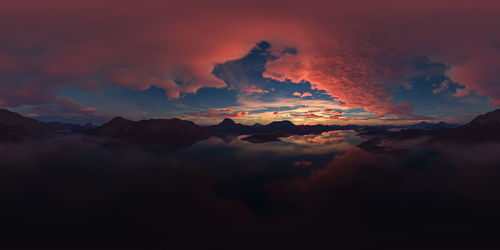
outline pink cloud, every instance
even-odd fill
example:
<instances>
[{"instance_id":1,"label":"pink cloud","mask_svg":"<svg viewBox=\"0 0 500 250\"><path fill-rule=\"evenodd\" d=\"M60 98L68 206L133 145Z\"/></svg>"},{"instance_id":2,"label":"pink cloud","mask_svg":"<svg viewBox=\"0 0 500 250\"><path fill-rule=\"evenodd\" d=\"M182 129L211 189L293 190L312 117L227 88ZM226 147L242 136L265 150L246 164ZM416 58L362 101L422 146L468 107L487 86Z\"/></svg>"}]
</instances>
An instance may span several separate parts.
<instances>
[{"instance_id":1,"label":"pink cloud","mask_svg":"<svg viewBox=\"0 0 500 250\"><path fill-rule=\"evenodd\" d=\"M295 92L291 95L297 96L302 98L304 97L308 97L312 96L312 94L308 92L306 92L302 93L302 94L298 92Z\"/></svg>"},{"instance_id":2,"label":"pink cloud","mask_svg":"<svg viewBox=\"0 0 500 250\"><path fill-rule=\"evenodd\" d=\"M254 86L249 86L244 89L248 94L259 93L268 93L271 91L261 89Z\"/></svg>"},{"instance_id":3,"label":"pink cloud","mask_svg":"<svg viewBox=\"0 0 500 250\"><path fill-rule=\"evenodd\" d=\"M308 81L316 88L324 90L345 106L364 109L378 115L394 114L403 117L412 114L411 104L393 104L392 92L395 83L403 84L405 74L413 70L406 62L417 56L426 56L449 67L448 76L466 89L489 97L492 105L500 105L499 75L500 69L500 49L495 45L500 39L496 24L500 22L500 2L487 0L481 1L445 0L437 2L423 1L394 1L390 0L342 2L316 1L258 1L246 2L225 0L176 2L172 1L98 1L28 0L24 1L4 0L0 12L0 64L0 102L5 106L51 103L57 100L57 92L66 87L91 88L110 82L132 89L145 89L153 85L164 88L169 98L178 98L183 93L193 93L203 87L226 87L225 83L211 74L214 64L243 57L258 41L268 40L277 59L266 64L264 76L283 81L288 79L293 82ZM283 48L297 48L297 54L282 54ZM81 79L99 78L103 80L91 84Z\"/></svg>"},{"instance_id":4,"label":"pink cloud","mask_svg":"<svg viewBox=\"0 0 500 250\"><path fill-rule=\"evenodd\" d=\"M311 113L311 111L307 112L299 114L295 113L289 115L292 117L298 117L306 119L318 119L337 120L350 120L339 115L335 115L325 116L316 115L315 113L320 111L316 111Z\"/></svg>"},{"instance_id":5,"label":"pink cloud","mask_svg":"<svg viewBox=\"0 0 500 250\"><path fill-rule=\"evenodd\" d=\"M308 97L312 96L312 94L308 92L306 92L302 94L301 97L301 98Z\"/></svg>"},{"instance_id":6,"label":"pink cloud","mask_svg":"<svg viewBox=\"0 0 500 250\"><path fill-rule=\"evenodd\" d=\"M290 114L290 116L295 117L299 117L306 118L310 119L310 118L314 119L315 118L324 118L323 116L319 116L314 114Z\"/></svg>"},{"instance_id":7,"label":"pink cloud","mask_svg":"<svg viewBox=\"0 0 500 250\"><path fill-rule=\"evenodd\" d=\"M60 120L60 119L86 122L90 120L88 119L102 121L112 118L108 115L101 113L101 111L94 107L86 107L79 104L69 98L59 98L50 103L38 105L25 105L20 107L21 112L26 114L30 117L35 117L43 119ZM128 110L127 115L129 115L132 113Z\"/></svg>"},{"instance_id":8,"label":"pink cloud","mask_svg":"<svg viewBox=\"0 0 500 250\"><path fill-rule=\"evenodd\" d=\"M327 109L323 110L323 113L338 115L342 115L342 112L337 110L330 109Z\"/></svg>"},{"instance_id":9,"label":"pink cloud","mask_svg":"<svg viewBox=\"0 0 500 250\"><path fill-rule=\"evenodd\" d=\"M463 97L467 96L471 94L470 90L467 89L457 88L455 93L454 96L457 97Z\"/></svg>"},{"instance_id":10,"label":"pink cloud","mask_svg":"<svg viewBox=\"0 0 500 250\"><path fill-rule=\"evenodd\" d=\"M196 117L215 118L233 118L242 117L248 115L248 112L238 111L240 112L233 112L232 109L220 110L208 109L207 111L190 113L189 115Z\"/></svg>"},{"instance_id":11,"label":"pink cloud","mask_svg":"<svg viewBox=\"0 0 500 250\"><path fill-rule=\"evenodd\" d=\"M309 110L311 111L308 111L305 113L312 114L320 112L320 110Z\"/></svg>"}]
</instances>

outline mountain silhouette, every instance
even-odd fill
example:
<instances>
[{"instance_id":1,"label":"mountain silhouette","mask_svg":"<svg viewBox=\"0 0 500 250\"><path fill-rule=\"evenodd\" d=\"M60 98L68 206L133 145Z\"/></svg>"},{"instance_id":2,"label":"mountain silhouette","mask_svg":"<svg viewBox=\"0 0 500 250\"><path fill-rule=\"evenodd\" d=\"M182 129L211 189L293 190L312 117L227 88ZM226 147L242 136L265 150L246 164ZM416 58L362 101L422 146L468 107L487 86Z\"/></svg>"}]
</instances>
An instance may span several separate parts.
<instances>
[{"instance_id":1,"label":"mountain silhouette","mask_svg":"<svg viewBox=\"0 0 500 250\"><path fill-rule=\"evenodd\" d=\"M69 123L55 122L47 122L49 123L44 123L46 124L56 132L59 133L69 133L80 132L84 130L84 126L82 126L78 124Z\"/></svg>"},{"instance_id":2,"label":"mountain silhouette","mask_svg":"<svg viewBox=\"0 0 500 250\"><path fill-rule=\"evenodd\" d=\"M500 141L500 109L498 109L478 116L470 122L464 125L457 128L451 129L445 132L435 136L431 141L434 142L443 142L466 143L476 143L495 142Z\"/></svg>"},{"instance_id":3,"label":"mountain silhouette","mask_svg":"<svg viewBox=\"0 0 500 250\"><path fill-rule=\"evenodd\" d=\"M234 137L240 135L249 135L246 140L252 142L278 141L280 137L293 135L316 134L333 130L344 130L348 129L363 130L362 135L393 140L405 140L425 136L430 137L428 143L439 142L462 143L480 143L500 141L500 109L495 110L478 116L470 122L462 126L442 122L436 123L421 122L416 124L401 126L402 130L393 132L388 128L397 128L397 125L389 126L332 125L296 125L287 120L272 122L266 125L256 124L250 126L234 122L232 119L226 118L218 124L203 128L190 121L175 118L171 119L154 119L134 121L120 117L116 117L99 127L88 124L84 126L69 123L53 122L44 123L5 109L0 109L0 141L19 141L26 137L38 138L59 133L67 134L72 133L88 134L95 136L122 139L127 142L141 144L187 145L212 136L236 138Z\"/></svg>"},{"instance_id":4,"label":"mountain silhouette","mask_svg":"<svg viewBox=\"0 0 500 250\"><path fill-rule=\"evenodd\" d=\"M202 128L190 121L182 120L177 118L169 119L154 119L135 121L128 120L121 117L116 117L108 122L90 132L92 135L123 139L131 143L146 144L157 144L174 145L191 144L208 137L208 133Z\"/></svg>"},{"instance_id":5,"label":"mountain silhouette","mask_svg":"<svg viewBox=\"0 0 500 250\"><path fill-rule=\"evenodd\" d=\"M233 120L229 118L225 118L223 121L216 125L210 126L209 125L208 129L213 135L220 136L225 136L229 134L233 134L237 135L242 134L247 134L252 133L255 131L253 127L234 122Z\"/></svg>"},{"instance_id":6,"label":"mountain silhouette","mask_svg":"<svg viewBox=\"0 0 500 250\"><path fill-rule=\"evenodd\" d=\"M0 141L18 141L25 137L39 137L48 135L54 132L48 125L31 118L25 117L17 113L9 111L5 109L0 109Z\"/></svg>"}]
</instances>

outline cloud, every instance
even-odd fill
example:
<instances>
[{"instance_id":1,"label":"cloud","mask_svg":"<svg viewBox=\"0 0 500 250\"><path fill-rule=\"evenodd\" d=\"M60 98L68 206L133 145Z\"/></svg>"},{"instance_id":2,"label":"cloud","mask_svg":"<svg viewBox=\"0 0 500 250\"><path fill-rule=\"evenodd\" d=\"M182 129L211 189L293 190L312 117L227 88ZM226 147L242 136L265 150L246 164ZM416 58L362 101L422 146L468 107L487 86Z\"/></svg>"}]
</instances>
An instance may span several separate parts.
<instances>
[{"instance_id":1,"label":"cloud","mask_svg":"<svg viewBox=\"0 0 500 250\"><path fill-rule=\"evenodd\" d=\"M50 103L35 105L21 105L15 110L30 117L35 117L42 120L49 121L61 121L81 123L86 123L90 121L95 122L104 122L112 117L103 113L95 107L85 107L68 98L59 98ZM131 111L126 114L131 116Z\"/></svg>"},{"instance_id":2,"label":"cloud","mask_svg":"<svg viewBox=\"0 0 500 250\"><path fill-rule=\"evenodd\" d=\"M302 98L307 97L311 97L312 95L312 94L308 92L304 92L300 97Z\"/></svg>"},{"instance_id":3,"label":"cloud","mask_svg":"<svg viewBox=\"0 0 500 250\"><path fill-rule=\"evenodd\" d=\"M324 112L323 113L338 115L342 115L342 111L330 109L326 109L322 111Z\"/></svg>"},{"instance_id":4,"label":"cloud","mask_svg":"<svg viewBox=\"0 0 500 250\"><path fill-rule=\"evenodd\" d=\"M313 96L310 92L306 92L302 93L302 94L298 92L295 92L291 95L297 96L302 98L306 97L310 97Z\"/></svg>"},{"instance_id":5,"label":"cloud","mask_svg":"<svg viewBox=\"0 0 500 250\"><path fill-rule=\"evenodd\" d=\"M457 88L455 93L454 94L455 97L463 97L467 96L471 94L471 91L467 89L463 88Z\"/></svg>"},{"instance_id":6,"label":"cloud","mask_svg":"<svg viewBox=\"0 0 500 250\"><path fill-rule=\"evenodd\" d=\"M478 1L474 2L445 0L436 3L424 1L312 1L275 1L271 3L259 0L246 3L225 0L176 2L168 1L96 1L31 0L23 1L8 0L3 2L0 13L0 66L0 105L5 106L33 105L54 103L60 90L69 87L89 89L112 83L136 90L146 89L153 85L165 89L168 98L178 98L184 93L194 93L202 87L226 88L226 83L212 74L214 65L243 57L259 41L265 40L271 43L274 60L266 63L264 76L272 79L295 82L308 81L316 88L325 91L345 107L362 108L377 115L396 115L402 118L412 114L412 105L407 103L394 103L392 93L396 87L406 86L406 76L414 74L410 62L413 57L426 56L449 67L446 76L466 89L489 97L492 105L500 105L499 75L500 69L500 51L495 45L500 39L496 24L500 22L498 11L500 3L493 1ZM382 11L378 6L387 6Z\"/></svg>"},{"instance_id":7,"label":"cloud","mask_svg":"<svg viewBox=\"0 0 500 250\"><path fill-rule=\"evenodd\" d=\"M244 89L244 92L245 90L248 94L259 93L268 93L271 91L261 89L254 86L250 86Z\"/></svg>"},{"instance_id":8,"label":"cloud","mask_svg":"<svg viewBox=\"0 0 500 250\"><path fill-rule=\"evenodd\" d=\"M235 118L242 117L248 115L248 112L241 111L235 112L232 111L232 109L217 110L211 109L206 110L208 111L191 113L188 115L196 117L215 118Z\"/></svg>"},{"instance_id":9,"label":"cloud","mask_svg":"<svg viewBox=\"0 0 500 250\"><path fill-rule=\"evenodd\" d=\"M347 120L347 118L343 117L339 116L341 115L337 115L323 116L314 114L317 113L315 112L311 113L309 110L308 112L300 114L295 113L289 114L289 116L294 117L298 117L306 119L316 119L335 120ZM316 111L318 112L320 111Z\"/></svg>"},{"instance_id":10,"label":"cloud","mask_svg":"<svg viewBox=\"0 0 500 250\"><path fill-rule=\"evenodd\" d=\"M433 90L433 94L436 95L448 89L449 85L449 80L446 80L442 81L440 85L438 86L440 87L438 87Z\"/></svg>"},{"instance_id":11,"label":"cloud","mask_svg":"<svg viewBox=\"0 0 500 250\"><path fill-rule=\"evenodd\" d=\"M316 115L314 114L290 114L290 116L295 117L299 117L311 119L310 118L314 119L317 118L324 118L326 117Z\"/></svg>"}]
</instances>

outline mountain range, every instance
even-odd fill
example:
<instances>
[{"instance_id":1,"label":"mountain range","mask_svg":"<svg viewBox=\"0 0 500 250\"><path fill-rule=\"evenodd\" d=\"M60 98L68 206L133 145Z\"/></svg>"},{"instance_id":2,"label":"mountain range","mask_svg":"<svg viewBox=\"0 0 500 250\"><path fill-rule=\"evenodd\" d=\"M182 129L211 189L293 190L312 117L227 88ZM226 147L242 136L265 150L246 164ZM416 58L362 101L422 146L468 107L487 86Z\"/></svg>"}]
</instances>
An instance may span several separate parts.
<instances>
[{"instance_id":1,"label":"mountain range","mask_svg":"<svg viewBox=\"0 0 500 250\"><path fill-rule=\"evenodd\" d=\"M25 117L19 114L9 111L5 109L0 109L0 141L19 141L26 137L39 137L48 135L53 133L53 129L48 125L31 118Z\"/></svg>"},{"instance_id":2,"label":"mountain range","mask_svg":"<svg viewBox=\"0 0 500 250\"><path fill-rule=\"evenodd\" d=\"M470 122L462 126L442 122L438 123L421 122L416 124L400 126L390 125L372 126L350 125L296 125L287 120L272 122L266 125L259 124L249 125L244 125L227 118L218 124L206 127L201 127L190 121L175 118L171 119L154 119L134 121L120 117L116 117L104 124L96 127L91 124L83 126L74 124L55 122L44 123L4 109L0 109L0 141L19 141L25 138L39 138L59 134L77 133L91 136L122 140L129 143L138 144L187 145L212 136L218 137L248 135L243 140L258 142L277 141L280 137L292 135L318 134L323 132L335 130L357 130L362 135L395 140L403 140L423 136L429 136L431 142L476 143L495 141L500 141L500 109L479 116ZM395 127L399 131L392 131Z\"/></svg>"},{"instance_id":3,"label":"mountain range","mask_svg":"<svg viewBox=\"0 0 500 250\"><path fill-rule=\"evenodd\" d=\"M500 141L500 109L498 109L478 116L470 122L462 126L458 127L454 129L447 130L442 133L437 134L432 140L432 142L441 142L464 143L476 143L495 142Z\"/></svg>"},{"instance_id":4,"label":"mountain range","mask_svg":"<svg viewBox=\"0 0 500 250\"><path fill-rule=\"evenodd\" d=\"M89 134L98 136L122 139L135 144L153 144L176 145L190 144L209 137L208 131L198 126L192 122L175 118L171 119L153 119L137 121L128 120L121 117L116 117L99 127L90 131Z\"/></svg>"}]
</instances>

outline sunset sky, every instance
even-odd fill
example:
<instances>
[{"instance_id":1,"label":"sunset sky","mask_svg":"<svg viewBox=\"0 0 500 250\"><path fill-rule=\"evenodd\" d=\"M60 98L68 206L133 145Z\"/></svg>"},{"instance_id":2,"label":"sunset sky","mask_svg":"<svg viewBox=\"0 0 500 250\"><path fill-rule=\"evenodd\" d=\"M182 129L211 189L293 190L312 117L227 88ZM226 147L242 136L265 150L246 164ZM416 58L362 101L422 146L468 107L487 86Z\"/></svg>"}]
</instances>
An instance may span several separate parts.
<instances>
[{"instance_id":1,"label":"sunset sky","mask_svg":"<svg viewBox=\"0 0 500 250\"><path fill-rule=\"evenodd\" d=\"M199 124L214 124L228 117L245 124L262 123L286 119L298 124L379 124L447 121L457 123L466 122L476 115L500 107L500 15L500 1L466 1L462 0L404 1L391 0L371 1L271 1L187 0L181 1L131 0L2 0L0 11L0 106L43 121L87 122L102 123L117 115L131 119L168 118L176 117L193 121Z\"/></svg>"}]
</instances>

